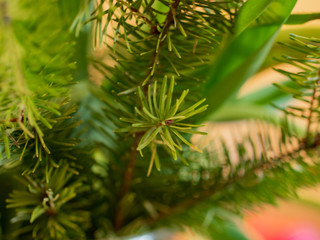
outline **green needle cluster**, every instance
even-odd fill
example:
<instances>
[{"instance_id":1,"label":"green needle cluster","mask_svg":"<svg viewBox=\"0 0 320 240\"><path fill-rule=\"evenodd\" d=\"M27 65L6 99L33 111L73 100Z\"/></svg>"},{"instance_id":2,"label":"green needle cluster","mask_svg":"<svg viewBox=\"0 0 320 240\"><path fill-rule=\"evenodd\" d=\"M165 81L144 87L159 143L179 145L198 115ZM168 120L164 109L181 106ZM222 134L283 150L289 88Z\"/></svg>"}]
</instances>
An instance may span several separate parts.
<instances>
[{"instance_id":1,"label":"green needle cluster","mask_svg":"<svg viewBox=\"0 0 320 240\"><path fill-rule=\"evenodd\" d=\"M138 93L141 103L141 107L139 108L135 107L136 118L132 119L126 118L121 118L121 120L130 123L135 132L144 133L137 147L137 149L143 157L142 150L150 145L152 153L151 162L153 162L156 157L156 145L162 145L166 147L172 155L175 160L177 159L177 149L182 151L182 146L181 142L191 147L195 150L200 152L202 152L191 143L182 136L186 133L191 134L207 134L204 132L193 130L204 125L198 125L186 123L183 121L206 110L208 105L199 106L207 99L202 99L191 106L184 109L182 109L184 101L189 91L190 90L184 90L179 98L173 104L173 96L175 81L174 77L171 77L169 87L167 83L167 76L165 76L161 85L160 94L157 81L155 81L153 85L149 85L145 94L141 88L142 87L138 87Z\"/></svg>"}]
</instances>

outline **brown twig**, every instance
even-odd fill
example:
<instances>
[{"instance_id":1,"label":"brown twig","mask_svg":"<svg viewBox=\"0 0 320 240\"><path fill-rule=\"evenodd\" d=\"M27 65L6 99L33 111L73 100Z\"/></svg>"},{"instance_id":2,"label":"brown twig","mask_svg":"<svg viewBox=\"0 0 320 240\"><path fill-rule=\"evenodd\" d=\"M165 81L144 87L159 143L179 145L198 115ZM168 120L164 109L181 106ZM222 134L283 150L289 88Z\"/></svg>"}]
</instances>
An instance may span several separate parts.
<instances>
[{"instance_id":1,"label":"brown twig","mask_svg":"<svg viewBox=\"0 0 320 240\"><path fill-rule=\"evenodd\" d=\"M313 92L311 98L309 112L307 120L307 127L305 140L307 145L309 145L311 140L310 137L312 135L311 131L311 127L313 122L312 116L313 118L314 106L316 102L317 96L317 95L319 80L315 81L316 86L315 87L313 90ZM320 78L320 69L318 73L318 78Z\"/></svg>"},{"instance_id":2,"label":"brown twig","mask_svg":"<svg viewBox=\"0 0 320 240\"><path fill-rule=\"evenodd\" d=\"M136 134L134 138L134 141L130 151L130 161L129 161L124 175L123 184L120 193L120 200L117 207L115 216L114 221L114 228L117 232L123 225L124 219L124 214L121 208L121 201L126 195L129 192L131 185L133 174L134 169L137 157L137 151L136 149L138 145L141 134Z\"/></svg>"},{"instance_id":3,"label":"brown twig","mask_svg":"<svg viewBox=\"0 0 320 240\"><path fill-rule=\"evenodd\" d=\"M160 33L155 29L151 29L151 34L157 33L159 35L158 38L159 43L156 43L152 57L149 67L150 70L147 72L146 79L148 79L148 83L144 85L143 90L146 95L148 91L148 87L152 82L152 76L154 75L155 67L157 63L159 55L159 50L163 45L165 41L161 41L161 40L167 33L174 20L174 14L176 14L178 6L179 6L180 0L175 0L171 5L170 11L169 12L164 23L162 32Z\"/></svg>"},{"instance_id":4,"label":"brown twig","mask_svg":"<svg viewBox=\"0 0 320 240\"><path fill-rule=\"evenodd\" d=\"M130 4L122 0L117 0L120 2L124 5L128 7L127 8L139 18L143 20L152 27L153 25L152 21L144 14L142 13L137 9L132 6L132 4Z\"/></svg>"},{"instance_id":5,"label":"brown twig","mask_svg":"<svg viewBox=\"0 0 320 240\"><path fill-rule=\"evenodd\" d=\"M119 201L115 214L114 223L113 223L115 231L117 231L121 229L124 223L125 218L124 213L121 207L121 203L124 198L130 190L131 185L136 161L137 157L137 151L136 149L138 145L141 135L143 135L143 132L135 134L133 145L131 146L130 157L124 176L122 187L120 192ZM160 34L158 31L159 37L163 37L168 31L173 21L174 17L173 15L176 11L181 0L175 0L171 5L171 7L164 24L164 29ZM164 44L164 41L160 41L159 46L156 45L153 56L152 57L150 66L154 66L158 58L159 51L160 47ZM152 81L150 78L148 82L143 89L146 94L147 92L148 86ZM147 74L147 76L151 74L152 68ZM153 34L155 33L150 33Z\"/></svg>"}]
</instances>

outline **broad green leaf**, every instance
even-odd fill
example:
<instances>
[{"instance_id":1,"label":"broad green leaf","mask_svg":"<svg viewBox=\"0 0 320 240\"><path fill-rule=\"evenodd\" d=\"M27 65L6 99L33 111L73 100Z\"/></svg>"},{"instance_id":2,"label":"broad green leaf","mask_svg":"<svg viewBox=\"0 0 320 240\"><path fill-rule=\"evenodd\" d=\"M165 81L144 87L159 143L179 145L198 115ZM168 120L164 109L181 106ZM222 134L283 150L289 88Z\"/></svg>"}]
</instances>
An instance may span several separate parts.
<instances>
[{"instance_id":1,"label":"broad green leaf","mask_svg":"<svg viewBox=\"0 0 320 240\"><path fill-rule=\"evenodd\" d=\"M238 35L257 19L273 1L267 0L258 0L260 1L254 0L248 0L243 6L240 11L238 17L236 21L236 34Z\"/></svg>"},{"instance_id":2,"label":"broad green leaf","mask_svg":"<svg viewBox=\"0 0 320 240\"><path fill-rule=\"evenodd\" d=\"M289 17L285 24L290 25L294 25L303 24L308 22L314 20L320 19L320 13L311 13L309 14L294 14Z\"/></svg>"},{"instance_id":3,"label":"broad green leaf","mask_svg":"<svg viewBox=\"0 0 320 240\"><path fill-rule=\"evenodd\" d=\"M207 116L223 104L232 94L239 89L241 85L259 69L272 46L275 38L280 28L289 16L297 0L275 0L266 8L264 13L257 19L258 24L255 23L251 25L240 34L230 40L217 58L213 63L212 69L209 74L209 79L205 85L205 96L209 105L208 111L202 116Z\"/></svg>"}]
</instances>

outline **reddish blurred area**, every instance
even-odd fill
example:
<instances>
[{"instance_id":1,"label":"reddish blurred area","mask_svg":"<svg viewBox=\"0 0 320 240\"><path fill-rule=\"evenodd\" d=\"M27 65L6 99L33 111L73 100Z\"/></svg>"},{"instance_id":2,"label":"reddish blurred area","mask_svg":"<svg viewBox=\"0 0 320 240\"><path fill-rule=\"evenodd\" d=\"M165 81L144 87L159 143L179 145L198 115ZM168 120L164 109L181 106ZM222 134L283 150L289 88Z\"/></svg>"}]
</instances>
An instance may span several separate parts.
<instances>
[{"instance_id":1,"label":"reddish blurred area","mask_svg":"<svg viewBox=\"0 0 320 240\"><path fill-rule=\"evenodd\" d=\"M244 230L252 240L320 240L320 198L319 194L314 194L314 192L320 192L320 188L313 190L305 191L300 194L305 196L300 199L289 201L279 201L278 206L265 206L262 208L258 209L254 212L248 212L244 219Z\"/></svg>"}]
</instances>

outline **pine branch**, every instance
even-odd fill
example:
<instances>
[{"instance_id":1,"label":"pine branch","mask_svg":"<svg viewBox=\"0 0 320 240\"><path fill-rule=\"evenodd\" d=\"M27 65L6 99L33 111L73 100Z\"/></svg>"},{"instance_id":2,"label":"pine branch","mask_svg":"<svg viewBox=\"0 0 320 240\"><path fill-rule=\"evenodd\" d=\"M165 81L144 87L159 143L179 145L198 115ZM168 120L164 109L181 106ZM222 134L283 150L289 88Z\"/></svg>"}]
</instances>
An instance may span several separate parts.
<instances>
[{"instance_id":1,"label":"pine branch","mask_svg":"<svg viewBox=\"0 0 320 240\"><path fill-rule=\"evenodd\" d=\"M130 159L127 165L126 170L124 174L124 177L120 194L119 201L120 203L122 200L127 194L130 190L132 180L134 172L134 170L137 158L137 153L136 149L138 145L139 138L140 138L138 133L134 138L134 142L131 148L130 157ZM117 208L114 219L114 227L115 231L120 230L123 225L124 221L124 217L121 209L118 205Z\"/></svg>"},{"instance_id":2,"label":"pine branch","mask_svg":"<svg viewBox=\"0 0 320 240\"><path fill-rule=\"evenodd\" d=\"M172 24L177 24L177 21L176 16L180 0L174 0L170 5L170 9L166 18L163 25L161 32L155 31L158 35L158 39L154 48L152 57L148 72L146 77L142 84L144 92L147 96L148 92L148 87L152 82L152 76L154 75L156 66L159 56L161 49L166 41L162 38L165 38Z\"/></svg>"},{"instance_id":3,"label":"pine branch","mask_svg":"<svg viewBox=\"0 0 320 240\"><path fill-rule=\"evenodd\" d=\"M171 8L168 14L164 23L164 28L160 34L159 33L158 41L153 54L150 66L150 70L147 76L148 82L145 81L141 84L144 85L143 90L148 98L148 86L152 83L150 78L153 74L155 70L155 66L158 59L158 54L160 53L160 49L165 41L161 41L162 36L166 34L170 27L172 23L173 19L173 15L176 11L178 7L180 0L172 2ZM126 169L124 176L123 184L122 188L119 202L121 202L122 198L126 196L129 191L131 183L134 170L135 164L137 157L136 148L137 150L141 135L142 134L135 134L132 147L131 148L131 156ZM121 209L118 209L115 215L115 220L114 224L115 230L119 230L122 227L124 219L121 213ZM150 23L149 21L146 22Z\"/></svg>"},{"instance_id":4,"label":"pine branch","mask_svg":"<svg viewBox=\"0 0 320 240\"><path fill-rule=\"evenodd\" d=\"M119 111L114 113L126 122L131 122L139 112L143 110L141 103L141 99L137 99L137 95L142 96L138 92L139 86L142 85L142 91L146 99L153 96L153 92L149 93L149 87L151 83L157 81L162 83L164 78L176 75L178 80L183 79L184 85L196 85L198 80L189 74L179 73L178 64L182 65L187 62L203 65L208 64L210 60L207 56L208 47L213 48L211 45L215 45L220 36L216 37L217 33L216 26L223 22L228 22L228 16L224 16L221 12L225 3L202 3L197 7L202 8L208 7L209 11L198 11L189 7L188 3L177 1L165 4L168 9L166 12L161 12L161 17L166 14L166 18L158 23L157 32L147 23L148 26L136 22L137 25L131 25L125 21L127 10L131 12L132 8L137 9L142 8L141 12L151 18L160 13L159 11L152 8L146 3L145 4L137 3L138 7L131 3L120 5L117 3L111 4L110 11L105 12L108 19L106 24L110 24L113 20L118 25L115 29L115 36L107 35L114 40L113 51L117 45L118 51L110 56L117 62L116 67L112 68L99 61L94 61L98 64L99 71L107 71L106 77L110 82L105 84L105 94L109 94L108 99L113 98L120 104ZM134 133L142 131L146 134L149 129L137 129L133 127L136 123L131 126L126 125L116 131L132 133L134 139ZM124 56L119 53L123 50L131 51L131 56ZM210 17L215 15L219 15L219 21L211 22ZM160 134L165 137L165 142L172 143L172 141L167 134ZM190 44L186 37L186 33L190 33L190 38L196 40ZM143 69L148 69L146 78L142 76ZM185 100L188 105L193 106L191 102L187 97ZM197 112L194 108L191 112L199 113L206 108L204 107ZM195 52L204 57L195 58ZM99 5L94 13L98 12L102 5ZM118 17L115 9L121 10ZM194 31L197 27L204 32ZM176 57L172 59L172 51L175 53ZM185 130L184 133L198 133ZM156 69L156 65L161 65L161 69ZM124 125L120 122L116 122L116 125ZM122 26L124 33L119 33ZM168 45L168 49L164 48L166 42ZM189 15L191 10L195 15ZM186 90L181 93L185 94L189 91ZM182 91L179 89L172 94ZM180 104L185 103L182 98ZM94 20L99 17L95 17L89 20ZM190 55L190 48L192 53L192 59ZM166 95L159 98L165 99ZM172 151L172 146L167 144ZM144 29L148 27L148 32ZM185 41L180 41L182 37ZM131 112L135 108L135 113ZM199 91L193 91L194 94ZM97 21L101 21L100 17Z\"/></svg>"},{"instance_id":5,"label":"pine branch","mask_svg":"<svg viewBox=\"0 0 320 240\"><path fill-rule=\"evenodd\" d=\"M79 139L74 137L75 130L80 123L71 118L77 106L70 102L70 89L75 83L72 76L75 65L73 56L74 39L68 32L67 22L71 20L73 13L69 7L75 7L74 1L45 3L41 1L5 1L1 3L7 7L7 12L3 6L4 18L11 21L0 22L3 27L0 31L1 50L0 66L1 109L0 113L1 137L2 142L1 151L6 150L8 156L2 156L0 162L1 172L9 171L18 176L22 175L26 178L22 181L18 191L14 190L7 201L10 208L15 208L16 212L13 222L19 222L12 229L12 233L6 231L5 236L11 239L26 235L42 239L60 239L83 238L89 222L89 213L83 210L87 207L82 200L88 188L82 184L88 184L88 178L92 177L90 170L92 164L91 157L84 152L85 147L78 148ZM64 15L66 8L68 13Z\"/></svg>"},{"instance_id":6,"label":"pine branch","mask_svg":"<svg viewBox=\"0 0 320 240\"><path fill-rule=\"evenodd\" d=\"M251 168L247 169L246 170L245 174L241 175L234 174L229 178L225 181L216 185L215 185L208 189L196 193L197 198L190 198L183 201L176 205L170 207L170 212L165 212L158 214L156 218L151 218L147 220L147 224L153 224L164 219L171 217L176 214L182 213L187 211L187 209L192 208L207 200L214 197L216 194L220 194L224 189L229 188L236 184L238 184L243 180L247 179L251 176L256 172L263 170L264 172L271 171L284 163L286 163L288 158L295 159L295 155L299 154L299 152L306 150L300 146L300 147L289 152L280 154L277 159L270 159L260 160L261 162ZM308 148L308 150L316 149L319 146L314 144L312 148ZM263 151L266 153L266 150Z\"/></svg>"},{"instance_id":7,"label":"pine branch","mask_svg":"<svg viewBox=\"0 0 320 240\"><path fill-rule=\"evenodd\" d=\"M310 102L309 114L307 120L307 126L306 135L305 140L306 138L306 143L309 145L312 140L311 126L313 122L313 114L314 110L319 103L317 102L318 96L317 97L318 93L319 80L317 80L316 82L315 80L315 85L316 85L314 89L313 90ZM319 76L320 78L320 73Z\"/></svg>"},{"instance_id":8,"label":"pine branch","mask_svg":"<svg viewBox=\"0 0 320 240\"><path fill-rule=\"evenodd\" d=\"M279 84L274 84L282 91L293 95L297 99L302 102L303 102L302 107L289 106L285 109L278 107L278 108L286 113L296 117L302 118L306 120L306 129L305 144L308 146L313 144L317 136L319 130L317 126L312 130L313 125L318 125L319 119L319 110L318 112L319 104L318 100L319 90L319 80L320 76L319 71L318 50L318 40L313 38L305 38L293 35L290 36L294 43L286 46L296 52L307 54L305 58L299 58L288 56L284 56L278 60L292 65L302 70L302 72L297 73L293 73L277 69L277 71L291 79L294 84L294 87L286 87ZM303 106L307 105L307 107Z\"/></svg>"},{"instance_id":9,"label":"pine branch","mask_svg":"<svg viewBox=\"0 0 320 240\"><path fill-rule=\"evenodd\" d=\"M3 53L0 60L2 64L1 70L1 93L0 97L2 102L1 120L1 137L5 147L7 158L10 158L10 145L12 141L18 147L31 139L36 139L41 145L44 151L50 154L50 151L44 139L44 129L51 129L54 122L54 118L45 118L52 113L57 116L61 115L60 109L68 100L69 88L74 82L70 76L70 74L75 65L71 60L72 50L73 43L65 41L68 35L62 36L56 34L48 33L48 29L54 24L48 19L35 26L35 21L42 16L48 7L44 7L42 12L29 18L28 22L19 23L14 25L19 19L19 15L13 10L19 8L27 13L30 8L32 9L28 3L21 3L9 1L2 2L2 18L7 19L1 22L1 35L2 49ZM17 139L12 138L11 133L16 130L22 130L21 136ZM19 24L25 27L25 32L18 34L16 28ZM41 36L46 31L50 37L47 41L43 42ZM9 12L13 15L9 16ZM28 23L30 27L26 27Z\"/></svg>"},{"instance_id":10,"label":"pine branch","mask_svg":"<svg viewBox=\"0 0 320 240\"><path fill-rule=\"evenodd\" d=\"M59 162L59 169L50 168L45 179L38 179L33 175L32 177L28 175L25 176L26 180L20 180L25 186L25 190L16 190L10 195L10 199L7 200L8 208L16 208L17 215L13 220L14 222L27 221L32 227L32 236L43 239L71 239L75 237L79 237L83 238L85 234L83 230L84 226L80 228L79 223L87 224L89 216L88 212L81 210L85 205L77 203L74 200L77 194L81 193L81 182L74 179L74 169L71 169L69 165L64 162ZM13 234L20 235L24 231L18 231Z\"/></svg>"},{"instance_id":11,"label":"pine branch","mask_svg":"<svg viewBox=\"0 0 320 240\"><path fill-rule=\"evenodd\" d=\"M210 206L225 208L231 211L240 210L262 202L274 203L276 197L287 197L293 193L295 188L315 183L318 165L317 157L319 140L315 140L311 147L304 145L304 139L297 136L288 125L286 120L281 127L259 122L248 124L248 130L252 131L234 142L238 157L233 156L231 148L224 144L225 152L222 156L227 159L218 161L217 154L210 152L206 155L195 155L196 162L192 162L192 154L187 154L187 159L192 165L179 170L175 179L165 170L173 166L164 166L164 172L158 175L151 175L149 181L134 186L134 190L139 192L139 199L145 199L141 212L137 214L140 220L126 223L121 231L130 231L146 224L150 227L179 223L184 224L189 224L186 215L193 213L193 209L198 212L204 206L203 210L207 212ZM286 179L282 185L272 190L273 183L280 181L284 174L289 174L294 179L300 179L302 181ZM267 197L262 193L266 188L265 184L272 185ZM226 204L225 195L230 196L231 203ZM199 168L204 158L209 163ZM251 191L258 191L254 201ZM256 151L249 158L245 154L252 151ZM159 200L157 196L166 195L165 199ZM240 206L233 210L232 204ZM135 208L139 208L139 203L134 203ZM220 135L215 133L215 140ZM312 158L314 162L310 162L309 158ZM236 163L233 157L238 159ZM253 138L254 134L258 137ZM141 187L143 192L139 191Z\"/></svg>"},{"instance_id":12,"label":"pine branch","mask_svg":"<svg viewBox=\"0 0 320 240\"><path fill-rule=\"evenodd\" d=\"M239 161L236 163L226 155L227 160L224 162L220 162L216 165L216 169L205 168L206 173L203 180L198 180L198 184L191 196L187 194L185 199L182 199L169 207L152 215L145 220L147 225L156 226L164 222L167 224L171 221L174 225L178 217L182 224L188 222L181 219L187 219L188 212L193 215L193 209L199 212L202 206L205 205L203 210L207 212L210 205L220 208L219 198L229 194L234 204L238 205L242 212L244 208L250 208L251 204L257 205L257 200L250 202L250 196L252 195L251 188L260 189L265 192L266 187L262 184L275 181L279 181L279 177L284 175L288 170L285 169L289 166L290 171L299 172L299 174L305 176L306 181L295 175L291 176L302 181L292 181L288 178L285 187L281 186L279 190L275 188L275 190L269 189L268 194L269 198L265 198L256 193L257 198L262 198L258 201L273 202L276 194L281 197L286 197L285 189L316 183L310 179L317 181L320 179L315 180L314 176L317 176L319 162L317 160L317 155L319 152L319 142L317 139L312 145L312 147L307 147L303 142L297 143L287 149L283 148L279 154L268 154L268 152L279 151L270 144L268 139L260 138L262 142L253 144L258 145L263 144L265 147L255 154L262 157L259 159L245 159L243 155L239 152ZM278 141L276 145L286 145L294 140L284 136L279 136ZM250 147L246 146L246 140L242 140L238 149L242 148L247 152ZM306 152L308 156L314 159L314 163L304 159ZM272 136L271 132L281 130L277 128L270 128L267 133ZM239 197L235 199L234 192L239 192ZM226 169L230 169L228 173L220 174ZM157 200L151 202L155 207ZM230 152L230 148L226 147L226 152ZM250 191L242 195L241 191ZM279 171L279 176L272 175ZM230 211L237 211L231 207ZM213 161L213 159L208 158L208 161ZM230 202L227 206L233 206ZM225 199L221 204L225 204ZM223 205L222 208L227 207Z\"/></svg>"},{"instance_id":13,"label":"pine branch","mask_svg":"<svg viewBox=\"0 0 320 240\"><path fill-rule=\"evenodd\" d=\"M109 46L111 56L116 63L115 67L108 66L101 61L93 60L96 68L103 73L108 81L103 83L103 93L98 93L106 105L105 117L99 117L105 127L110 121L115 125L110 128L117 131L118 139L127 139L127 144L119 146L117 142L113 140L108 142L108 155L112 160L121 159L121 165L125 170L119 170L116 163L110 169L109 174L123 180L118 189L114 186L118 197L109 201L117 203L116 210L111 213L112 224L115 230L121 230L127 223L128 219L126 207L131 205L125 203L135 191L132 185L136 178L146 173L141 173L141 164L145 164L137 154L132 152L132 145L138 150L147 149L143 154L150 158L149 167L149 174L154 163L160 169L159 155L168 152L184 161L182 155L175 148L182 150L179 141L192 146L183 136L187 133L200 133L189 129L198 126L188 123L175 124L176 119L166 119L160 116L155 116L148 115L149 121L142 122L140 117L145 119L147 111L151 111L149 102L145 107L145 100L153 99L152 108L161 109L160 105L164 104L180 92L182 92L181 98L177 100L175 114L180 106L186 105L185 111L181 111L181 120L205 110L206 106L196 109L203 101L192 103L199 97L196 97L199 79L187 70L190 68L206 66L211 60L208 50L213 51L218 44L224 31L231 31L232 25L228 15L221 12L228 8L224 3L206 2L196 3L197 10L192 7L191 1L185 2L175 1L171 3L164 3L168 10L160 10L151 7L146 0L144 4L129 2L123 4L119 1L110 3L109 9L104 12L102 2L93 12L93 17L87 21L96 21L97 26L102 26L102 15L105 14L106 23L101 31L97 30L97 35L103 35L108 25L114 23L114 34L106 35L114 41L113 46ZM190 90L195 90L190 98L185 100L188 90L182 91L178 84L177 90L166 93L166 85L163 80L167 77L176 76L178 82L183 81L184 86L191 86ZM156 130L172 127L172 136L166 132L160 132L160 139L147 137L154 125ZM156 97L157 92L156 82L162 83L163 94ZM155 19L156 15L167 16L162 20ZM139 10L137 20L133 18L135 10ZM157 145L164 145L164 149L157 150ZM144 128L138 127L139 124L147 124ZM129 19L136 20L136 24L132 24ZM134 168L136 174L130 174ZM188 71L180 71L179 67ZM147 76L143 74L147 68ZM123 152L131 153L124 156ZM175 85L170 84L170 90ZM138 163L139 170L135 170ZM155 117L160 119L155 121ZM183 133L179 134L180 129Z\"/></svg>"}]
</instances>

